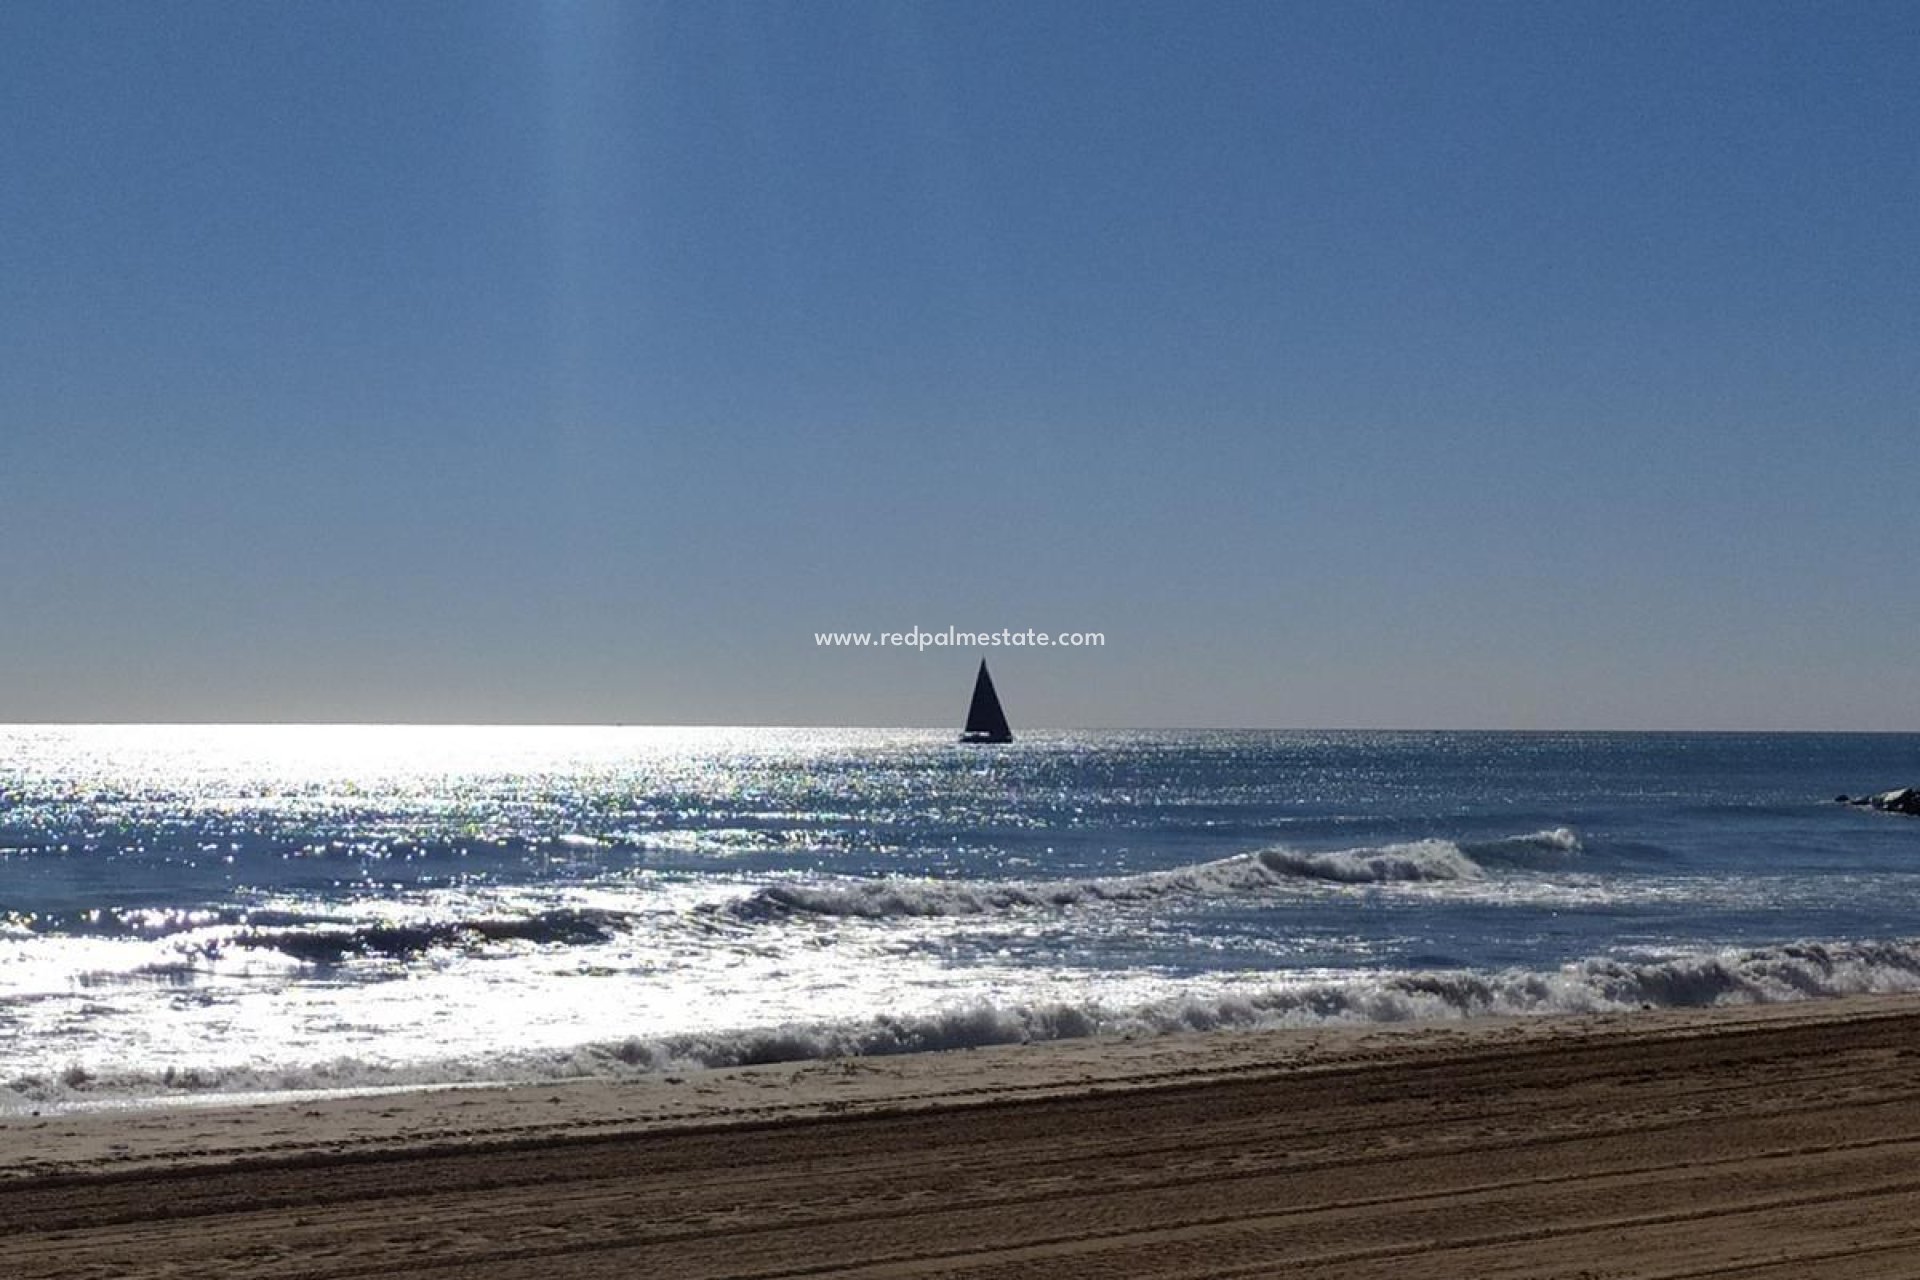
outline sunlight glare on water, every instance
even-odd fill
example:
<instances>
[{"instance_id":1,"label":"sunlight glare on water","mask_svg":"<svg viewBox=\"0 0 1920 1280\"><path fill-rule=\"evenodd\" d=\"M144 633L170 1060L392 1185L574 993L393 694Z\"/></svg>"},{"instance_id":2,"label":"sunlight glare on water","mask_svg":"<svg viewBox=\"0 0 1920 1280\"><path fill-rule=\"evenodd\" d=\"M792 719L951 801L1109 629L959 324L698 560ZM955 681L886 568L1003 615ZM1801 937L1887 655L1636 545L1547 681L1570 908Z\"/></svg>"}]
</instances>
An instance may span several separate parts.
<instances>
[{"instance_id":1,"label":"sunlight glare on water","mask_svg":"<svg viewBox=\"0 0 1920 1280\"><path fill-rule=\"evenodd\" d=\"M1024 732L1012 747L960 747L952 731L519 726L237 726L0 727L0 1096L26 1105L192 1088L287 1089L549 1076L1172 1028L1618 1007L1902 988L1920 980L1920 951L1905 939L1920 905L1914 826L1830 803L1836 789L1898 774L1917 742L1888 736Z\"/></svg>"}]
</instances>

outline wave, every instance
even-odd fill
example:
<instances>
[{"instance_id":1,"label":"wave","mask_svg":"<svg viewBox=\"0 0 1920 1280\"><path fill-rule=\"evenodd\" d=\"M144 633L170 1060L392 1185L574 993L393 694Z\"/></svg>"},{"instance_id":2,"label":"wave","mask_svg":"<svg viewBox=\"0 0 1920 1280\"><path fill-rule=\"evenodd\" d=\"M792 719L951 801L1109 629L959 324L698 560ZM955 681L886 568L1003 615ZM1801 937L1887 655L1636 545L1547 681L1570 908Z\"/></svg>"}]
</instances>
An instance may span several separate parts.
<instances>
[{"instance_id":1,"label":"wave","mask_svg":"<svg viewBox=\"0 0 1920 1280\"><path fill-rule=\"evenodd\" d=\"M1558 864L1584 851L1584 845L1579 833L1568 827L1563 826L1495 840L1463 843L1461 849L1478 862L1508 865L1523 865Z\"/></svg>"},{"instance_id":2,"label":"wave","mask_svg":"<svg viewBox=\"0 0 1920 1280\"><path fill-rule=\"evenodd\" d=\"M1258 891L1299 878L1351 885L1479 879L1484 873L1483 861L1518 866L1543 853L1562 859L1581 850L1579 835L1565 827L1471 845L1433 839L1329 852L1305 852L1281 846L1173 869L1121 877L1052 881L977 882L906 879L775 884L713 909L747 921L809 916L877 919L995 914L1032 907L1065 907L1091 902L1139 902L1174 895L1221 895Z\"/></svg>"},{"instance_id":3,"label":"wave","mask_svg":"<svg viewBox=\"0 0 1920 1280\"><path fill-rule=\"evenodd\" d=\"M500 944L586 945L610 941L631 924L630 914L606 909L562 908L524 914L409 921L364 921L288 910L225 908L98 909L39 915L0 935L16 941L82 937L155 943L164 949L167 958L142 964L134 974L162 973L239 951L271 952L300 963L326 965L367 957L407 958L437 949L472 950ZM105 982L115 975L99 972L89 976Z\"/></svg>"},{"instance_id":4,"label":"wave","mask_svg":"<svg viewBox=\"0 0 1920 1280\"><path fill-rule=\"evenodd\" d=\"M711 909L745 920L781 919L799 915L877 919L991 914L1032 907L1065 907L1090 902L1128 902L1149 900L1176 894L1218 894L1250 890L1275 883L1275 876L1254 854L1169 870L1122 877L1044 882L977 882L901 879L844 882L775 884Z\"/></svg>"},{"instance_id":5,"label":"wave","mask_svg":"<svg viewBox=\"0 0 1920 1280\"><path fill-rule=\"evenodd\" d=\"M1759 949L1704 952L1641 962L1596 957L1553 970L1395 972L1270 986L1252 992L1198 995L1115 1009L1101 1004L967 1005L918 1016L882 1016L866 1020L591 1046L586 1051L623 1064L660 1069L682 1066L722 1067L825 1057L864 1056L1113 1035L1151 1035L1208 1030L1470 1019L1483 1016L1570 1014L1776 1003L1851 995L1920 992L1920 939L1888 942L1800 943Z\"/></svg>"},{"instance_id":6,"label":"wave","mask_svg":"<svg viewBox=\"0 0 1920 1280\"><path fill-rule=\"evenodd\" d=\"M1097 1002L1010 1004L972 1002L926 1013L603 1041L548 1052L515 1051L490 1060L443 1060L396 1065L343 1058L304 1067L170 1067L160 1070L94 1070L76 1063L55 1074L17 1076L4 1086L19 1102L68 1102L133 1095L361 1090L469 1083L617 1077L691 1068L716 1068L859 1056L873 1056L1116 1035L1467 1019L1485 1016L1570 1014L1778 1003L1852 995L1920 992L1920 940L1804 942L1765 948L1702 951L1653 961L1597 957L1549 970L1387 972L1176 997L1123 1008Z\"/></svg>"},{"instance_id":7,"label":"wave","mask_svg":"<svg viewBox=\"0 0 1920 1280\"><path fill-rule=\"evenodd\" d=\"M490 945L521 942L539 946L592 944L609 941L617 935L626 919L622 913L601 910L559 909L526 916L411 923L319 923L280 928L247 928L205 944L216 949L224 945L273 951L307 964L338 964L354 958L405 958L438 949L475 950Z\"/></svg>"},{"instance_id":8,"label":"wave","mask_svg":"<svg viewBox=\"0 0 1920 1280\"><path fill-rule=\"evenodd\" d=\"M253 918L245 909L224 907L97 907L15 914L8 917L11 927L9 935L25 938L47 936L152 939L204 930L210 927L239 925Z\"/></svg>"},{"instance_id":9,"label":"wave","mask_svg":"<svg viewBox=\"0 0 1920 1280\"><path fill-rule=\"evenodd\" d=\"M1454 842L1432 839L1407 843L1326 853L1302 853L1284 849L1267 849L1255 855L1263 867L1280 874L1351 884L1377 884L1390 882L1478 879L1483 873L1483 867Z\"/></svg>"}]
</instances>

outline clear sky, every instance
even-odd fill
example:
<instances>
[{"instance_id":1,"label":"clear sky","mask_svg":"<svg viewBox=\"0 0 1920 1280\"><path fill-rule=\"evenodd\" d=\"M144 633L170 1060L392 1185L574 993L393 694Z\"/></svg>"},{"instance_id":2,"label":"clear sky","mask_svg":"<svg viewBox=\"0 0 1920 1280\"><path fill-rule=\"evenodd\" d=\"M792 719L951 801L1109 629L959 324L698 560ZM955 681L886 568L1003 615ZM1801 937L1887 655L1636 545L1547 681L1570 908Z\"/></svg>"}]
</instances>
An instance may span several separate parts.
<instances>
[{"instance_id":1,"label":"clear sky","mask_svg":"<svg viewBox=\"0 0 1920 1280\"><path fill-rule=\"evenodd\" d=\"M1104 631L1105 649L989 653L1013 724L1920 729L1920 9L1913 4L1065 3L86 3L0 3L0 720L366 720L946 724L962 716L978 653L821 650L814 631L961 627Z\"/></svg>"}]
</instances>

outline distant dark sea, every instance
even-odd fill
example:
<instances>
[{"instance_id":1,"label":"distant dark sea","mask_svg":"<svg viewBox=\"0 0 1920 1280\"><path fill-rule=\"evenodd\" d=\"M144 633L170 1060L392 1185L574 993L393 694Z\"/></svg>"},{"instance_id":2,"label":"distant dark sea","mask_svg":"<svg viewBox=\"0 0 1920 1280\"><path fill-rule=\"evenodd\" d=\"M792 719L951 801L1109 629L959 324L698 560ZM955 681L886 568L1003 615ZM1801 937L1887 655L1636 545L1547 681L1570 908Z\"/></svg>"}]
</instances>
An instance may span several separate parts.
<instances>
[{"instance_id":1,"label":"distant dark sea","mask_svg":"<svg viewBox=\"0 0 1920 1280\"><path fill-rule=\"evenodd\" d=\"M230 727L0 727L0 1106L588 1075L1133 1032L1725 1004L1920 989L1920 820L1837 806L1833 795L1920 783L1920 735L1294 732L1028 732L1010 747L961 747L948 730Z\"/></svg>"}]
</instances>

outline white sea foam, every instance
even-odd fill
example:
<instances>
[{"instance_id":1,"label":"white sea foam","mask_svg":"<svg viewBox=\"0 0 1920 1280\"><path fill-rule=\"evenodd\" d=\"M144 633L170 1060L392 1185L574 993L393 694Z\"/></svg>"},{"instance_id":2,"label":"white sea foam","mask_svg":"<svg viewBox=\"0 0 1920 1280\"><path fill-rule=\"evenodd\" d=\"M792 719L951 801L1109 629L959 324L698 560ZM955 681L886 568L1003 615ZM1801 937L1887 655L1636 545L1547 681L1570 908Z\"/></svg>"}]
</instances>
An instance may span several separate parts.
<instances>
[{"instance_id":1,"label":"white sea foam","mask_svg":"<svg viewBox=\"0 0 1920 1280\"><path fill-rule=\"evenodd\" d=\"M1565 854L1579 850L1579 837L1565 827L1474 847L1436 839L1313 853L1279 846L1198 864L1129 876L1072 880L975 882L901 878L777 883L718 908L727 914L747 920L809 916L877 919L991 914L1035 907L1065 907L1092 902L1136 902L1176 895L1226 895L1259 891L1300 879L1351 885L1479 879L1485 870L1468 849L1501 852L1548 849Z\"/></svg>"},{"instance_id":2,"label":"white sea foam","mask_svg":"<svg viewBox=\"0 0 1920 1280\"><path fill-rule=\"evenodd\" d=\"M1562 861L1583 851L1583 842L1577 832L1568 827L1564 826L1490 841L1463 843L1462 849L1477 860L1521 864Z\"/></svg>"},{"instance_id":3,"label":"white sea foam","mask_svg":"<svg viewBox=\"0 0 1920 1280\"><path fill-rule=\"evenodd\" d=\"M1484 869L1457 844L1442 840L1425 840L1414 842L1325 853L1304 853L1282 848L1265 850L1255 855L1262 866L1276 873L1353 884L1372 884L1409 881L1478 879Z\"/></svg>"},{"instance_id":4,"label":"white sea foam","mask_svg":"<svg viewBox=\"0 0 1920 1280\"><path fill-rule=\"evenodd\" d=\"M1259 1028L1774 1003L1850 995L1920 991L1920 939L1891 941L1807 942L1760 949L1703 951L1641 961L1601 956L1550 970L1385 972L1194 993L1128 1006L1089 1002L1008 1003L968 1002L929 1012L651 1037L641 1035L547 1051L509 1052L496 1058L377 1064L343 1058L306 1066L86 1070L79 1068L13 1078L5 1085L15 1104L70 1103L181 1094L363 1089L396 1086L633 1075L687 1067L722 1067L852 1056L870 1056L1121 1034L1142 1035L1228 1028Z\"/></svg>"}]
</instances>

